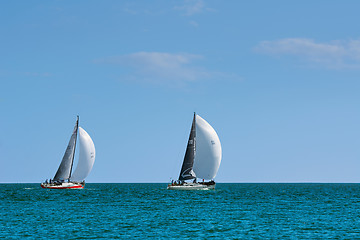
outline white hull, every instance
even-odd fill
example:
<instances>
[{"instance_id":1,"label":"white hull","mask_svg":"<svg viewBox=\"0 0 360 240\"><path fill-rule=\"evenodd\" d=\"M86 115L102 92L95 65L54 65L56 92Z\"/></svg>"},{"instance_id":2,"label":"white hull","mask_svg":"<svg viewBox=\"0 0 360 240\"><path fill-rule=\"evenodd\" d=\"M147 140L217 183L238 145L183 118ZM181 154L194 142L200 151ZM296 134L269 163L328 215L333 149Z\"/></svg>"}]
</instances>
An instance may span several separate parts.
<instances>
[{"instance_id":1,"label":"white hull","mask_svg":"<svg viewBox=\"0 0 360 240\"><path fill-rule=\"evenodd\" d=\"M43 188L56 189L79 189L84 188L85 184L86 183L78 183L68 182L64 182L62 183L41 183L41 187Z\"/></svg>"},{"instance_id":2,"label":"white hull","mask_svg":"<svg viewBox=\"0 0 360 240\"><path fill-rule=\"evenodd\" d=\"M215 189L215 184L209 185L202 184L196 183L184 183L186 184L179 185L175 185L169 184L167 188L167 189L174 190L208 190Z\"/></svg>"}]
</instances>

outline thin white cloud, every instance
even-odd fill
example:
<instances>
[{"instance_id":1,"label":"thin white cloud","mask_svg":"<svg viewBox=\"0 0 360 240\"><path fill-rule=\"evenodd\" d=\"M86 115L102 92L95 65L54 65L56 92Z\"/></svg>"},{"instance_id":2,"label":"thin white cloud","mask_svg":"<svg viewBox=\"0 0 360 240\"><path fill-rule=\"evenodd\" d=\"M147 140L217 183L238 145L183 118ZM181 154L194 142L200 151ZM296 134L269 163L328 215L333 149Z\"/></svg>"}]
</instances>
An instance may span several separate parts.
<instances>
[{"instance_id":1,"label":"thin white cloud","mask_svg":"<svg viewBox=\"0 0 360 240\"><path fill-rule=\"evenodd\" d=\"M311 39L301 38L288 38L274 41L263 41L254 48L257 52L271 55L280 56L284 55L293 56L309 62L314 63L330 68L336 68L340 69L345 68L360 68L360 40L336 41L325 43L318 43Z\"/></svg>"},{"instance_id":2,"label":"thin white cloud","mask_svg":"<svg viewBox=\"0 0 360 240\"><path fill-rule=\"evenodd\" d=\"M195 27L198 27L200 25L195 21L191 21L189 22L190 24L191 25Z\"/></svg>"},{"instance_id":3,"label":"thin white cloud","mask_svg":"<svg viewBox=\"0 0 360 240\"><path fill-rule=\"evenodd\" d=\"M180 54L175 54L159 52L139 52L120 56L110 57L95 61L98 63L104 63L115 64L130 69L130 76L127 77L139 81L144 81L158 83L181 83L211 78L213 74L205 69L196 66L194 62L203 59L202 55L197 55L184 53Z\"/></svg>"},{"instance_id":4,"label":"thin white cloud","mask_svg":"<svg viewBox=\"0 0 360 240\"><path fill-rule=\"evenodd\" d=\"M203 12L205 9L205 5L203 1L204 0L185 0L183 5L179 6L175 6L174 9L177 10L184 12L185 15L189 16Z\"/></svg>"},{"instance_id":5,"label":"thin white cloud","mask_svg":"<svg viewBox=\"0 0 360 240\"><path fill-rule=\"evenodd\" d=\"M127 7L123 9L123 11L129 14L134 15L138 14L138 11L137 11L133 9L127 8Z\"/></svg>"}]
</instances>

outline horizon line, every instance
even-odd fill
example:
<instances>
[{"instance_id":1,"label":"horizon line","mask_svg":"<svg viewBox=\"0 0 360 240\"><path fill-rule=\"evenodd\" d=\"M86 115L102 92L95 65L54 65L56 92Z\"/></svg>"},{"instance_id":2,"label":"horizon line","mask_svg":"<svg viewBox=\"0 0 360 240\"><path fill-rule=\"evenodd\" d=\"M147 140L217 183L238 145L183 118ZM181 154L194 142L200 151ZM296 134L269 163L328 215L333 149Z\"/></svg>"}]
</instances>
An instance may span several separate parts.
<instances>
[{"instance_id":1,"label":"horizon line","mask_svg":"<svg viewBox=\"0 0 360 240\"><path fill-rule=\"evenodd\" d=\"M356 184L360 183L360 182L304 182L300 181L298 182L215 182L218 184ZM170 182L86 182L86 184L167 184ZM0 184L41 184L41 182L0 182Z\"/></svg>"}]
</instances>

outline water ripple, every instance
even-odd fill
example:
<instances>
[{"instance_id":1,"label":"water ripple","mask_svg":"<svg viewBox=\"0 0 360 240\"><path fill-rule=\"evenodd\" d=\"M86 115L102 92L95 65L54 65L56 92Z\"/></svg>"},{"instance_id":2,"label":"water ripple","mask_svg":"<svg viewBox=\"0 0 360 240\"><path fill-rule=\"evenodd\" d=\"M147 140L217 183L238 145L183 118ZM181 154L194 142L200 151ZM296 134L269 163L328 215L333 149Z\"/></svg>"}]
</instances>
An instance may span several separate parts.
<instances>
[{"instance_id":1,"label":"water ripple","mask_svg":"<svg viewBox=\"0 0 360 240\"><path fill-rule=\"evenodd\" d=\"M166 184L87 184L84 190L57 190L41 189L38 184L0 184L0 237L11 239L36 239L40 238L57 239L154 239L281 239L322 239L326 238L345 239L355 239L360 237L360 184L218 184L215 191L176 191L166 190Z\"/></svg>"}]
</instances>

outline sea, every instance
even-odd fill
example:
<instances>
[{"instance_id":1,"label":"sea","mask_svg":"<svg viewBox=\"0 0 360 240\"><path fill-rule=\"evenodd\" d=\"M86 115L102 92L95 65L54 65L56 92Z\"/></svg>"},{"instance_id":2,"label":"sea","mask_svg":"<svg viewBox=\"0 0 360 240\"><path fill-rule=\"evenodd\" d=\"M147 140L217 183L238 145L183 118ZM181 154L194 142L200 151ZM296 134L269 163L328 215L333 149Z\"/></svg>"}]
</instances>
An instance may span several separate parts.
<instances>
[{"instance_id":1,"label":"sea","mask_svg":"<svg viewBox=\"0 0 360 240\"><path fill-rule=\"evenodd\" d=\"M54 190L42 189L39 184L0 184L0 239L7 239L360 239L360 184L279 183L218 183L215 190L199 190L189 191L167 190L165 183L113 183L87 183L84 189Z\"/></svg>"}]
</instances>

